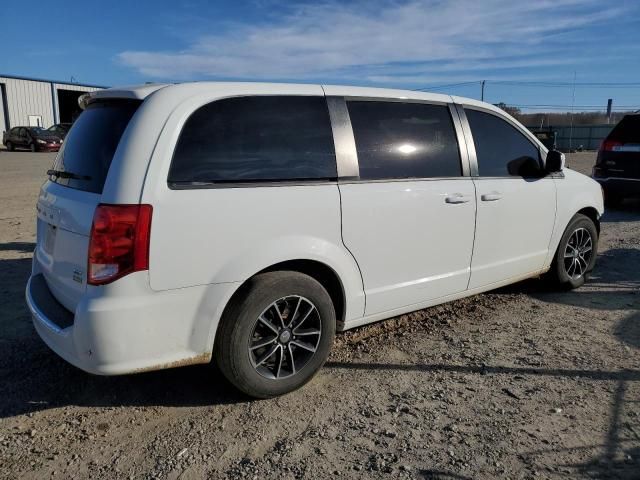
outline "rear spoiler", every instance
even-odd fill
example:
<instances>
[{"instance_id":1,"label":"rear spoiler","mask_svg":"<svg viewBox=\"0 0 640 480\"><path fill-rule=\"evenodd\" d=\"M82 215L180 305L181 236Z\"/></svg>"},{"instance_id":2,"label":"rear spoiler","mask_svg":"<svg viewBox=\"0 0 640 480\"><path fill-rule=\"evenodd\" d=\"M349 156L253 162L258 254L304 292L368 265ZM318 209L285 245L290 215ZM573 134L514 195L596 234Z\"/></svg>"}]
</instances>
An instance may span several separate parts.
<instances>
[{"instance_id":1,"label":"rear spoiler","mask_svg":"<svg viewBox=\"0 0 640 480\"><path fill-rule=\"evenodd\" d=\"M81 95L78 99L78 103L81 109L85 109L90 104L96 101L111 99L136 100L143 100L152 93L169 85L168 84L150 83L149 84L139 85L128 87L120 87L98 90Z\"/></svg>"}]
</instances>

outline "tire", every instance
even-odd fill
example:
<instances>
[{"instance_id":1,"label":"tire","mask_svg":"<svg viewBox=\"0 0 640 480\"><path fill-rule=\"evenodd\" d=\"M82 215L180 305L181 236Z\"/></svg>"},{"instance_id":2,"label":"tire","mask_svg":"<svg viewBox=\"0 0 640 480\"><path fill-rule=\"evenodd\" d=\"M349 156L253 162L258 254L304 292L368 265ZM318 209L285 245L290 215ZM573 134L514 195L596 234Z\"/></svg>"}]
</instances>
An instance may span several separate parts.
<instances>
[{"instance_id":1,"label":"tire","mask_svg":"<svg viewBox=\"0 0 640 480\"><path fill-rule=\"evenodd\" d=\"M561 239L552 264L549 274L553 282L561 288L567 290L578 288L584 284L587 276L593 269L595 265L597 254L598 233L594 222L586 216L581 214L576 214L569 223ZM587 249L590 244L590 250Z\"/></svg>"},{"instance_id":2,"label":"tire","mask_svg":"<svg viewBox=\"0 0 640 480\"><path fill-rule=\"evenodd\" d=\"M6 145L7 150L13 152L15 148L12 142L7 142Z\"/></svg>"},{"instance_id":3,"label":"tire","mask_svg":"<svg viewBox=\"0 0 640 480\"><path fill-rule=\"evenodd\" d=\"M218 366L224 375L237 389L254 398L269 398L285 394L300 388L313 377L326 361L335 336L336 318L333 303L327 291L315 279L297 272L279 271L260 274L249 280L225 311L218 329L214 350L214 357ZM278 318L278 312L284 319Z\"/></svg>"},{"instance_id":4,"label":"tire","mask_svg":"<svg viewBox=\"0 0 640 480\"><path fill-rule=\"evenodd\" d=\"M36 145L35 143L31 143L30 146L30 151L32 152L36 152L37 150Z\"/></svg>"}]
</instances>

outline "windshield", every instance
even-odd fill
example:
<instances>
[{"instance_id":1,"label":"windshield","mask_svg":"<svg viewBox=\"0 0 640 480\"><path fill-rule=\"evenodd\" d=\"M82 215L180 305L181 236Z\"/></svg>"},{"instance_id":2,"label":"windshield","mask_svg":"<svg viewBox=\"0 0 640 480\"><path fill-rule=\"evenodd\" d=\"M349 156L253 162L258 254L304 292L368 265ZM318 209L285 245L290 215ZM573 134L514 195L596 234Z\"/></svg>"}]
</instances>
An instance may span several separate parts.
<instances>
[{"instance_id":1,"label":"windshield","mask_svg":"<svg viewBox=\"0 0 640 480\"><path fill-rule=\"evenodd\" d=\"M97 193L102 192L108 171L113 157L122 135L128 124L141 102L137 101L124 101L120 100L90 104L80 115L67 135L65 141L56 158L52 170L66 172L74 176L56 175L49 176L51 181L76 189Z\"/></svg>"},{"instance_id":2,"label":"windshield","mask_svg":"<svg viewBox=\"0 0 640 480\"><path fill-rule=\"evenodd\" d=\"M31 133L35 134L36 135L40 135L47 132L46 131L46 130L40 127L30 127L29 129Z\"/></svg>"}]
</instances>

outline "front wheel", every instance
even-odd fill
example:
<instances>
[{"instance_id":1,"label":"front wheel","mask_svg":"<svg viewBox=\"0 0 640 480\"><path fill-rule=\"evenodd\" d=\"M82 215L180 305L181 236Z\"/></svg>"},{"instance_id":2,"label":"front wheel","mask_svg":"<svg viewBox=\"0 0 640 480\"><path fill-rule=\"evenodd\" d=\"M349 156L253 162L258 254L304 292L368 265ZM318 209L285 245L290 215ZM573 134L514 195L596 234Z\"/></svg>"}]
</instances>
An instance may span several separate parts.
<instances>
[{"instance_id":1,"label":"front wheel","mask_svg":"<svg viewBox=\"0 0 640 480\"><path fill-rule=\"evenodd\" d=\"M594 222L586 216L581 214L576 214L569 223L561 239L550 271L550 275L556 284L565 289L574 289L583 285L587 276L593 269L595 265L597 253L598 234Z\"/></svg>"},{"instance_id":2,"label":"front wheel","mask_svg":"<svg viewBox=\"0 0 640 480\"><path fill-rule=\"evenodd\" d=\"M31 152L35 152L37 151L36 144L31 142L30 147Z\"/></svg>"},{"instance_id":3,"label":"front wheel","mask_svg":"<svg viewBox=\"0 0 640 480\"><path fill-rule=\"evenodd\" d=\"M335 336L336 320L334 306L329 295L319 282L309 276L296 272L283 271L262 273L249 280L225 312L216 336L215 355L216 362L225 377L237 388L249 396L260 398L268 398L284 394L299 388L309 381L326 361Z\"/></svg>"}]
</instances>

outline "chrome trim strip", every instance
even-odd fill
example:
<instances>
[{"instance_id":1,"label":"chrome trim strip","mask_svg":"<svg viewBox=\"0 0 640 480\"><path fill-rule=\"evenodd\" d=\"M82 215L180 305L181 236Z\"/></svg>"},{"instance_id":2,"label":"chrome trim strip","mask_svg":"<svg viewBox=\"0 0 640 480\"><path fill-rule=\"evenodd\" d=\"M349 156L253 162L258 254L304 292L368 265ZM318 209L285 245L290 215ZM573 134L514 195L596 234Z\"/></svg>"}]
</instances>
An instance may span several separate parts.
<instances>
[{"instance_id":1,"label":"chrome trim strip","mask_svg":"<svg viewBox=\"0 0 640 480\"><path fill-rule=\"evenodd\" d=\"M468 155L468 159L470 172L470 176L475 177L479 176L477 157L475 146L469 123L464 110L463 106L459 104L455 104L455 106L460 122L464 136Z\"/></svg>"},{"instance_id":2,"label":"chrome trim strip","mask_svg":"<svg viewBox=\"0 0 640 480\"><path fill-rule=\"evenodd\" d=\"M355 179L359 178L359 167L355 140L349 115L345 99L342 97L330 97L326 97L334 140L337 168L338 179Z\"/></svg>"},{"instance_id":3,"label":"chrome trim strip","mask_svg":"<svg viewBox=\"0 0 640 480\"><path fill-rule=\"evenodd\" d=\"M338 183L342 185L347 184L357 184L380 183L405 182L421 182L444 181L470 181L470 176L457 176L455 177L420 177L398 178L370 179L344 179ZM516 177L508 177L512 179Z\"/></svg>"},{"instance_id":4,"label":"chrome trim strip","mask_svg":"<svg viewBox=\"0 0 640 480\"><path fill-rule=\"evenodd\" d=\"M611 180L619 181L623 181L640 182L640 179L623 177L599 177L593 176L592 179L596 181L600 181L605 182Z\"/></svg>"},{"instance_id":5,"label":"chrome trim strip","mask_svg":"<svg viewBox=\"0 0 640 480\"><path fill-rule=\"evenodd\" d=\"M465 178L470 176L470 170L469 151L465 137L463 128L455 104L448 104L449 111L455 131L459 149L459 153L462 169L462 174Z\"/></svg>"}]
</instances>

